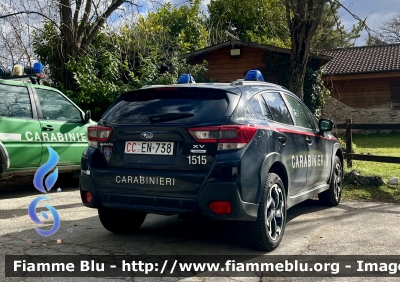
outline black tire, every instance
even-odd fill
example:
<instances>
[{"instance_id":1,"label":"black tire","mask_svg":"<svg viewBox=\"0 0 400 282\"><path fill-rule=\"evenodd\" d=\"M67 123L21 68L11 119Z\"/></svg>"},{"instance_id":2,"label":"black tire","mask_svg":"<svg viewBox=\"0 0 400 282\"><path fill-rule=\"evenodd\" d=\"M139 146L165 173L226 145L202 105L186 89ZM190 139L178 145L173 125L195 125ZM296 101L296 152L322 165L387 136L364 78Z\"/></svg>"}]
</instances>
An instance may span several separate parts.
<instances>
[{"instance_id":1,"label":"black tire","mask_svg":"<svg viewBox=\"0 0 400 282\"><path fill-rule=\"evenodd\" d=\"M274 173L269 173L263 191L262 197L259 206L257 220L254 222L249 222L250 227L247 234L251 244L255 249L263 251L272 251L279 245L283 237L286 224L287 207L286 202L286 195L283 183L278 175Z\"/></svg>"},{"instance_id":2,"label":"black tire","mask_svg":"<svg viewBox=\"0 0 400 282\"><path fill-rule=\"evenodd\" d=\"M328 206L336 206L340 203L343 186L343 167L341 161L338 156L335 156L333 168L332 176L329 189L317 195L321 203Z\"/></svg>"},{"instance_id":3,"label":"black tire","mask_svg":"<svg viewBox=\"0 0 400 282\"><path fill-rule=\"evenodd\" d=\"M104 228L111 232L119 234L128 234L136 232L140 227L143 223L145 219L147 214L142 212L133 211L127 210L113 209L103 206L98 209L99 218Z\"/></svg>"}]
</instances>

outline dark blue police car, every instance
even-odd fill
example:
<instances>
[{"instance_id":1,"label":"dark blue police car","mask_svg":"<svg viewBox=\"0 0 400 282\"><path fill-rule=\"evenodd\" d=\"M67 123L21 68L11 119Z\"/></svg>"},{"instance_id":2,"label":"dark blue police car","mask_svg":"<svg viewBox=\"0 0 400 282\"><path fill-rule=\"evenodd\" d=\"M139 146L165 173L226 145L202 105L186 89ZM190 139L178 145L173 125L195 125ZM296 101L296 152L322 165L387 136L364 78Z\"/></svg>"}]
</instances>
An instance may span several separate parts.
<instances>
[{"instance_id":1,"label":"dark blue police car","mask_svg":"<svg viewBox=\"0 0 400 282\"><path fill-rule=\"evenodd\" d=\"M250 242L256 249L270 251L279 245L285 230L287 209L315 195L325 204L332 206L338 205L342 193L343 153L338 141L331 133L332 121L324 119L317 120L298 97L281 86L265 82L258 71L251 71L245 79L230 83L195 83L190 75L182 78L179 84L162 86L150 86L124 93L110 106L97 125L88 127L89 146L82 156L80 183L83 205L98 209L99 217L104 227L111 232L120 233L134 232L142 225L147 213L164 214L200 214L216 220L237 220L245 222L245 231Z\"/></svg>"}]
</instances>

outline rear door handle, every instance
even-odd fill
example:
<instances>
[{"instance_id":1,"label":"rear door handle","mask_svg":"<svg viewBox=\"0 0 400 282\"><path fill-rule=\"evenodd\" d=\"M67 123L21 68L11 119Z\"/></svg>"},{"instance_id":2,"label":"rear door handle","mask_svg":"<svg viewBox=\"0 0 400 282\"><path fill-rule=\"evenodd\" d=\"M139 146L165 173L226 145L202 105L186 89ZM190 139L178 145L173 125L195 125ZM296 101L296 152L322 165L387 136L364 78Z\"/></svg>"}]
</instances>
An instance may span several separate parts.
<instances>
[{"instance_id":1,"label":"rear door handle","mask_svg":"<svg viewBox=\"0 0 400 282\"><path fill-rule=\"evenodd\" d=\"M306 140L308 144L312 144L312 137L311 139L308 135L306 138Z\"/></svg>"},{"instance_id":2,"label":"rear door handle","mask_svg":"<svg viewBox=\"0 0 400 282\"><path fill-rule=\"evenodd\" d=\"M52 131L55 129L50 125L48 125L41 128L44 130L48 131Z\"/></svg>"},{"instance_id":3,"label":"rear door handle","mask_svg":"<svg viewBox=\"0 0 400 282\"><path fill-rule=\"evenodd\" d=\"M283 145L286 141L286 137L284 136L278 136L279 143L280 141Z\"/></svg>"}]
</instances>

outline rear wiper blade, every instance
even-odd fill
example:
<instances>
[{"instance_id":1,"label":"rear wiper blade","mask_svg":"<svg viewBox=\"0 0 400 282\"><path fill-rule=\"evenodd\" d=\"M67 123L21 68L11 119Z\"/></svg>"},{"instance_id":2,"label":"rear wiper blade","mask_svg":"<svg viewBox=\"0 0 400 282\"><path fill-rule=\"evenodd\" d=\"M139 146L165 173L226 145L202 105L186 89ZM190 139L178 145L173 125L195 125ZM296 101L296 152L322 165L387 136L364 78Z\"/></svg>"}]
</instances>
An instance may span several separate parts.
<instances>
[{"instance_id":1,"label":"rear wiper blade","mask_svg":"<svg viewBox=\"0 0 400 282\"><path fill-rule=\"evenodd\" d=\"M151 123L162 122L176 120L185 118L192 117L195 115L191 113L166 113L168 114L164 114L151 116L148 117Z\"/></svg>"}]
</instances>

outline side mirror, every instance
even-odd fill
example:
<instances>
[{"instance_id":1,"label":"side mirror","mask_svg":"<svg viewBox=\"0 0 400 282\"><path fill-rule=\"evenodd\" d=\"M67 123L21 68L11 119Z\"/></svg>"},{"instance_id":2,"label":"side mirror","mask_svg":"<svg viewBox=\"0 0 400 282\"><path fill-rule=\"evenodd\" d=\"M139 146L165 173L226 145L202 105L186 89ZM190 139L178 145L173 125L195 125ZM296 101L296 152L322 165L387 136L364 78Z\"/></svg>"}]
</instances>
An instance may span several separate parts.
<instances>
[{"instance_id":1,"label":"side mirror","mask_svg":"<svg viewBox=\"0 0 400 282\"><path fill-rule=\"evenodd\" d=\"M327 131L331 131L333 127L333 122L331 120L325 119L320 119L319 122L319 128L321 132Z\"/></svg>"},{"instance_id":2,"label":"side mirror","mask_svg":"<svg viewBox=\"0 0 400 282\"><path fill-rule=\"evenodd\" d=\"M89 109L87 112L86 110L85 117L85 122L88 123L89 123L89 122L91 119L91 113Z\"/></svg>"}]
</instances>

